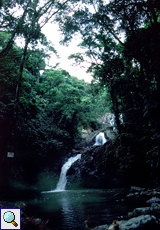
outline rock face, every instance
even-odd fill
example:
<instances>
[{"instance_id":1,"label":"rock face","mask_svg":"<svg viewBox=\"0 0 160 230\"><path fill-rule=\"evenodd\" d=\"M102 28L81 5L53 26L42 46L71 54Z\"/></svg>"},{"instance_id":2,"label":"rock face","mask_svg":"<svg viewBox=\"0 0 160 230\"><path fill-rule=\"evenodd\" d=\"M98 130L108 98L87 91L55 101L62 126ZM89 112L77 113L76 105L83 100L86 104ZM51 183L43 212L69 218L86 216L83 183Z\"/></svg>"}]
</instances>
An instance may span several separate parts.
<instances>
[{"instance_id":1,"label":"rock face","mask_svg":"<svg viewBox=\"0 0 160 230\"><path fill-rule=\"evenodd\" d=\"M95 146L79 149L81 150L74 150L74 155L79 153L83 154L81 156L81 160L72 165L72 166L69 172L68 172L70 175L71 171L76 172L81 174L79 177L84 185L85 187L98 188L105 188L111 186L115 186L122 182L120 177L117 173L117 151L115 146L113 145L111 139L104 144L105 145L99 146Z\"/></svg>"},{"instance_id":2,"label":"rock face","mask_svg":"<svg viewBox=\"0 0 160 230\"><path fill-rule=\"evenodd\" d=\"M117 132L115 126L115 118L114 114L110 113L105 113L104 115L100 115L98 119L98 121L100 124L101 128L98 130L93 130L90 128L86 129L82 129L81 133L82 141L79 145L80 147L85 146L92 146L95 142L95 137L96 137L98 133L103 132L105 133L105 137L107 137L111 140L113 140L114 139ZM120 120L122 120L121 117Z\"/></svg>"},{"instance_id":3,"label":"rock face","mask_svg":"<svg viewBox=\"0 0 160 230\"><path fill-rule=\"evenodd\" d=\"M160 218L160 204L155 203L153 204L149 207L140 207L133 210L133 212L129 212L128 214L128 218L131 218L136 217L140 215L153 215L157 217L158 218Z\"/></svg>"},{"instance_id":4,"label":"rock face","mask_svg":"<svg viewBox=\"0 0 160 230\"><path fill-rule=\"evenodd\" d=\"M153 197L149 200L145 202L152 204L153 203L160 203L160 198L156 197Z\"/></svg>"},{"instance_id":5,"label":"rock face","mask_svg":"<svg viewBox=\"0 0 160 230\"><path fill-rule=\"evenodd\" d=\"M82 139L88 138L86 137L89 136L92 132L91 128L89 129L82 129L81 134Z\"/></svg>"},{"instance_id":6,"label":"rock face","mask_svg":"<svg viewBox=\"0 0 160 230\"><path fill-rule=\"evenodd\" d=\"M107 129L109 127L114 127L115 123L115 115L112 113L105 113L105 114L99 117L98 120L101 125L102 129Z\"/></svg>"},{"instance_id":7,"label":"rock face","mask_svg":"<svg viewBox=\"0 0 160 230\"><path fill-rule=\"evenodd\" d=\"M110 140L114 139L116 132L112 130L104 130L103 129L99 130L93 131L89 133L89 131L85 130L83 130L82 137L84 137L80 143L75 146L76 150L78 147L79 149L85 147L91 147L95 144L96 140L96 137L99 133L104 132L105 137L108 141L109 138ZM88 131L88 136L87 134Z\"/></svg>"},{"instance_id":8,"label":"rock face","mask_svg":"<svg viewBox=\"0 0 160 230\"><path fill-rule=\"evenodd\" d=\"M119 229L122 230L159 230L159 223L155 216L149 215L140 215L140 216L132 218L128 220L125 220L119 221ZM91 230L106 230L115 229L113 228L112 228L107 225L103 225L101 226L95 227L95 228Z\"/></svg>"},{"instance_id":9,"label":"rock face","mask_svg":"<svg viewBox=\"0 0 160 230\"><path fill-rule=\"evenodd\" d=\"M140 216L132 218L128 220L125 220L119 221L119 225L120 229L127 230L134 230L138 229L139 230L143 230L143 229L145 230L158 229L158 223L156 219L156 217L149 215L140 215Z\"/></svg>"}]
</instances>

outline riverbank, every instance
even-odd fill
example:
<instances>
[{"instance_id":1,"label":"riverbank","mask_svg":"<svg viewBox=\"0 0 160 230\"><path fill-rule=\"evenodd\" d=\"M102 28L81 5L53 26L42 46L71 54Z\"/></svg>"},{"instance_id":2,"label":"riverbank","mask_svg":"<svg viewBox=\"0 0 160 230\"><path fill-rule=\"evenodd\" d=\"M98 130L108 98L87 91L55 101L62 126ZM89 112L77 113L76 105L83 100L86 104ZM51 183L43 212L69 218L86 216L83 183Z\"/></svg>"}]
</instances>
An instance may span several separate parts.
<instances>
[{"instance_id":1,"label":"riverbank","mask_svg":"<svg viewBox=\"0 0 160 230\"><path fill-rule=\"evenodd\" d=\"M127 197L131 197L138 196L145 197L147 205L146 207L141 207L135 208L132 212L128 212L128 213L124 219L117 221L113 221L112 225L106 225L98 226L92 229L93 230L152 230L150 229L159 230L160 228L160 188L151 189L147 189L134 186L132 186L128 194L127 193Z\"/></svg>"}]
</instances>

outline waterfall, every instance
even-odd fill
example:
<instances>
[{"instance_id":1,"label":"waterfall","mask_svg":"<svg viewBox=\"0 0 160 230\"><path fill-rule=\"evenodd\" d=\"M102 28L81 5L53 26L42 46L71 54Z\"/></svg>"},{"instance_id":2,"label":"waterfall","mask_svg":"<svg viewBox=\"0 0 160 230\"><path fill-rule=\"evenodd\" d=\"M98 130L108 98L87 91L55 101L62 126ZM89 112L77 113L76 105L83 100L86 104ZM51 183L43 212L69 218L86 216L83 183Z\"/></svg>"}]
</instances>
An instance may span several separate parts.
<instances>
[{"instance_id":1,"label":"waterfall","mask_svg":"<svg viewBox=\"0 0 160 230\"><path fill-rule=\"evenodd\" d=\"M62 166L61 170L60 177L55 190L53 191L64 191L67 183L67 179L66 176L68 171L73 163L77 161L77 160L81 158L81 154L77 154L76 156L72 157L70 157L66 163Z\"/></svg>"},{"instance_id":2,"label":"waterfall","mask_svg":"<svg viewBox=\"0 0 160 230\"><path fill-rule=\"evenodd\" d=\"M96 137L95 141L96 139L96 141L94 145L95 146L102 145L106 143L107 142L107 138L106 140L105 136L103 132L100 132Z\"/></svg>"}]
</instances>

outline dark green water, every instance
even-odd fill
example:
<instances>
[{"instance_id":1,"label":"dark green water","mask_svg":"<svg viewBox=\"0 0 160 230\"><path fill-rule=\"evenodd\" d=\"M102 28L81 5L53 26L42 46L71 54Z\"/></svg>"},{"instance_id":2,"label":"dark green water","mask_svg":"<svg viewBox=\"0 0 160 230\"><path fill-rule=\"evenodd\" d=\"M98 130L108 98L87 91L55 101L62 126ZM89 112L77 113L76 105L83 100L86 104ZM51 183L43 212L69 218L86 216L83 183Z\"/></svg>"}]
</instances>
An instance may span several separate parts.
<instances>
[{"instance_id":1,"label":"dark green water","mask_svg":"<svg viewBox=\"0 0 160 230\"><path fill-rule=\"evenodd\" d=\"M108 224L112 223L113 220L125 215L130 211L137 207L143 206L146 204L138 198L127 198L125 195L126 189L84 189L80 190L71 190L60 192L53 192L43 193L42 196L43 196L41 200L27 201L27 214L31 216L40 217L46 220L49 220L48 226L49 226L51 230L70 230L68 229L76 230L80 230L85 229L85 225L84 221L88 218L88 227L92 228L99 225ZM118 193L123 195L115 195Z\"/></svg>"}]
</instances>

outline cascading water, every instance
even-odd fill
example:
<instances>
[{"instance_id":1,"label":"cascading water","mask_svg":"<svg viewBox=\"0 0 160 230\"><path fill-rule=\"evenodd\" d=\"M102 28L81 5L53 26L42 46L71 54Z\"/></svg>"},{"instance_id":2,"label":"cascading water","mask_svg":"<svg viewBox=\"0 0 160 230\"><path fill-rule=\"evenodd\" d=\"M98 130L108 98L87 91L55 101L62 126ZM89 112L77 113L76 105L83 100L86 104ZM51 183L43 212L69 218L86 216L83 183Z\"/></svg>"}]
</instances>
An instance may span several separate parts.
<instances>
[{"instance_id":1,"label":"cascading water","mask_svg":"<svg viewBox=\"0 0 160 230\"><path fill-rule=\"evenodd\" d=\"M72 157L70 157L66 163L62 166L61 170L60 177L55 190L53 191L64 191L67 183L67 179L66 176L68 171L73 163L77 161L79 159L81 159L81 154L77 154L76 156Z\"/></svg>"},{"instance_id":2,"label":"cascading water","mask_svg":"<svg viewBox=\"0 0 160 230\"><path fill-rule=\"evenodd\" d=\"M97 146L105 144L107 141L106 137L105 139L105 134L102 132L100 132L96 137L95 141L96 139L96 141L94 145L95 146Z\"/></svg>"}]
</instances>

